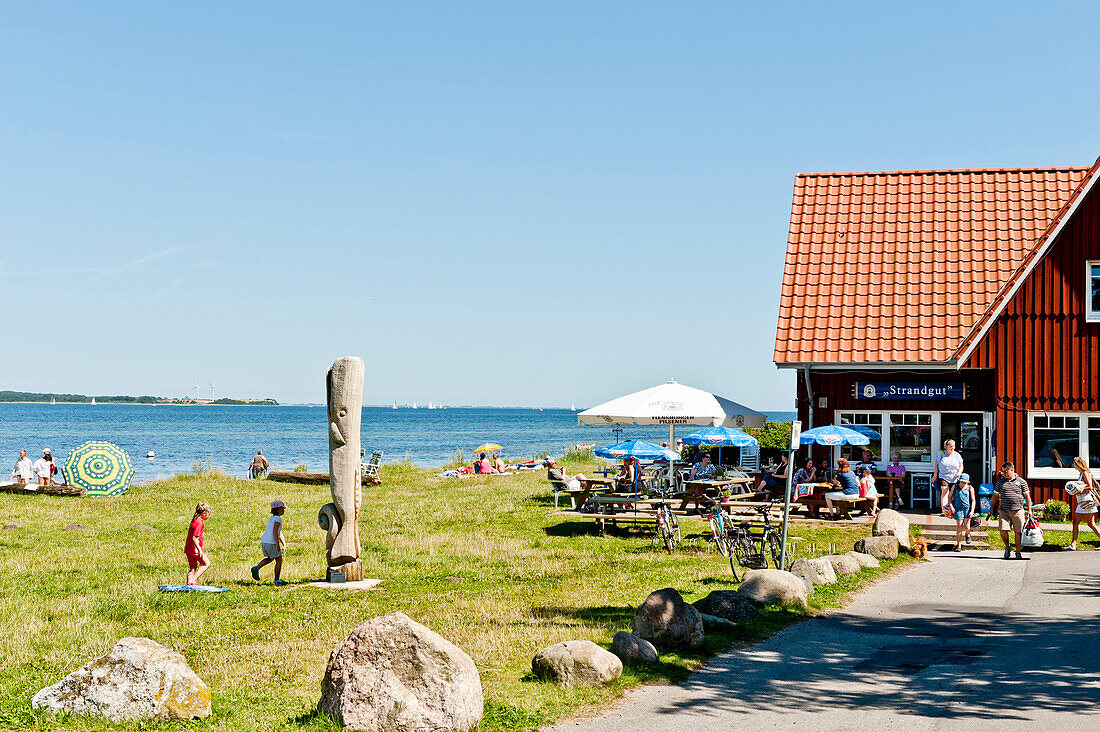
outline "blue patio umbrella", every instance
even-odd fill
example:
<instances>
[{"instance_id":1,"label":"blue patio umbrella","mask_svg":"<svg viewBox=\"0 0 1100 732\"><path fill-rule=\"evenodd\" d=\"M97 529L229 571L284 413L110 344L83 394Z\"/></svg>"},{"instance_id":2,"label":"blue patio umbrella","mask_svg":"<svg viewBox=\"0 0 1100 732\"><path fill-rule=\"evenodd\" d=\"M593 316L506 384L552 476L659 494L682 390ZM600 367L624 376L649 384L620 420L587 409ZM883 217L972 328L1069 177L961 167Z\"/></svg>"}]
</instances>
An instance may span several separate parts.
<instances>
[{"instance_id":1,"label":"blue patio umbrella","mask_svg":"<svg viewBox=\"0 0 1100 732\"><path fill-rule=\"evenodd\" d=\"M623 459L629 457L650 461L665 459L672 461L679 457L674 451L642 440L630 440L594 450L595 456L607 459Z\"/></svg>"},{"instance_id":2,"label":"blue patio umbrella","mask_svg":"<svg viewBox=\"0 0 1100 732\"><path fill-rule=\"evenodd\" d=\"M799 444L806 445L816 444L829 447L837 447L844 444L857 445L866 445L870 443L870 438L866 435L848 427L835 425L828 425L814 428L801 432Z\"/></svg>"},{"instance_id":3,"label":"blue patio umbrella","mask_svg":"<svg viewBox=\"0 0 1100 732\"><path fill-rule=\"evenodd\" d=\"M697 431L682 438L682 442L686 445L715 446L719 448L718 466L721 466L721 446L728 446L745 447L759 444L757 439L740 429L733 429L722 426L712 426Z\"/></svg>"}]
</instances>

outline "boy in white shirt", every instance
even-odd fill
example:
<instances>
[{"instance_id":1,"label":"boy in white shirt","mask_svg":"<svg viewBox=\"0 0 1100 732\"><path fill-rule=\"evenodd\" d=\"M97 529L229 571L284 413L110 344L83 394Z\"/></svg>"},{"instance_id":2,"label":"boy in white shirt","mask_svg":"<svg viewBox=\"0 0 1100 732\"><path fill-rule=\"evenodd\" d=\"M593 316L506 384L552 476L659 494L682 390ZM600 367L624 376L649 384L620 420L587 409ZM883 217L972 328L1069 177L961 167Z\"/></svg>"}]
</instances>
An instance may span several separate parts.
<instances>
[{"instance_id":1,"label":"boy in white shirt","mask_svg":"<svg viewBox=\"0 0 1100 732\"><path fill-rule=\"evenodd\" d=\"M276 500L271 503L271 511L272 515L268 520L260 544L264 557L259 564L251 568L251 574L254 580L260 581L259 570L274 560L275 565L274 574L274 585L284 585L288 583L281 579L282 558L286 547L286 542L282 532L282 516L286 509L285 503L280 500Z\"/></svg>"}]
</instances>

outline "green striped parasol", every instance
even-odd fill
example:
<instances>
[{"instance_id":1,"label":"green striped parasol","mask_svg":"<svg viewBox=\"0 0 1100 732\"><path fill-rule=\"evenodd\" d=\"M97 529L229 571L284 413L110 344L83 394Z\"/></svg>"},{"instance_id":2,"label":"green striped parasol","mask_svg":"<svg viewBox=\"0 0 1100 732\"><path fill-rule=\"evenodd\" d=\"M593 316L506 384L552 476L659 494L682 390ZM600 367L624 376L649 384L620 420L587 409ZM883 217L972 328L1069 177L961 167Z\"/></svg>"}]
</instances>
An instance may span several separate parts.
<instances>
[{"instance_id":1,"label":"green striped parasol","mask_svg":"<svg viewBox=\"0 0 1100 732\"><path fill-rule=\"evenodd\" d=\"M128 454L112 443L92 441L81 445L70 454L63 469L69 484L86 488L89 496L116 496L125 492L130 484L134 475Z\"/></svg>"}]
</instances>

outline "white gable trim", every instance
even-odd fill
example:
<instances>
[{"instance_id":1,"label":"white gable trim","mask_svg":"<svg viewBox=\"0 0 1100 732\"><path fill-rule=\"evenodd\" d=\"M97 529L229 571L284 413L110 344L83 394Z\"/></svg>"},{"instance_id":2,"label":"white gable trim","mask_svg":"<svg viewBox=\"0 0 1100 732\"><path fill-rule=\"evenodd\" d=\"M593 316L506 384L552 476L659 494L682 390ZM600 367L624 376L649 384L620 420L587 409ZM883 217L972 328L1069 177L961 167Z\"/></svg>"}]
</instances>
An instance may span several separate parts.
<instances>
[{"instance_id":1,"label":"white gable trim","mask_svg":"<svg viewBox=\"0 0 1100 732\"><path fill-rule=\"evenodd\" d=\"M954 360L960 367L967 362L972 353L984 339L1005 308L1039 263L1045 256L1067 223L1071 220L1082 203L1086 198L1100 176L1100 159L1089 172L1090 177L1073 201L1069 209L1061 219L1053 230L1040 245L1037 254L1031 258L1023 272L1017 275L1008 291L995 308L965 351Z\"/></svg>"}]
</instances>

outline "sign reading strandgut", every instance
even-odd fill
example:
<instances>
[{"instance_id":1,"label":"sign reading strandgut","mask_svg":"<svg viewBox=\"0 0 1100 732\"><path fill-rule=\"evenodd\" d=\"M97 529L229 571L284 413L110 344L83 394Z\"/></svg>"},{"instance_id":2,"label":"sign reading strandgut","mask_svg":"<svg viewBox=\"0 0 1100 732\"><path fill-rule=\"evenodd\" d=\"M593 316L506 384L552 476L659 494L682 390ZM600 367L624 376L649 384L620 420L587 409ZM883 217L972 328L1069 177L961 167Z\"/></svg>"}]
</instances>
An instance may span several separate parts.
<instances>
[{"instance_id":1,"label":"sign reading strandgut","mask_svg":"<svg viewBox=\"0 0 1100 732\"><path fill-rule=\"evenodd\" d=\"M925 383L915 382L855 382L853 392L856 399L869 400L964 400L966 395L965 384L960 382Z\"/></svg>"}]
</instances>

